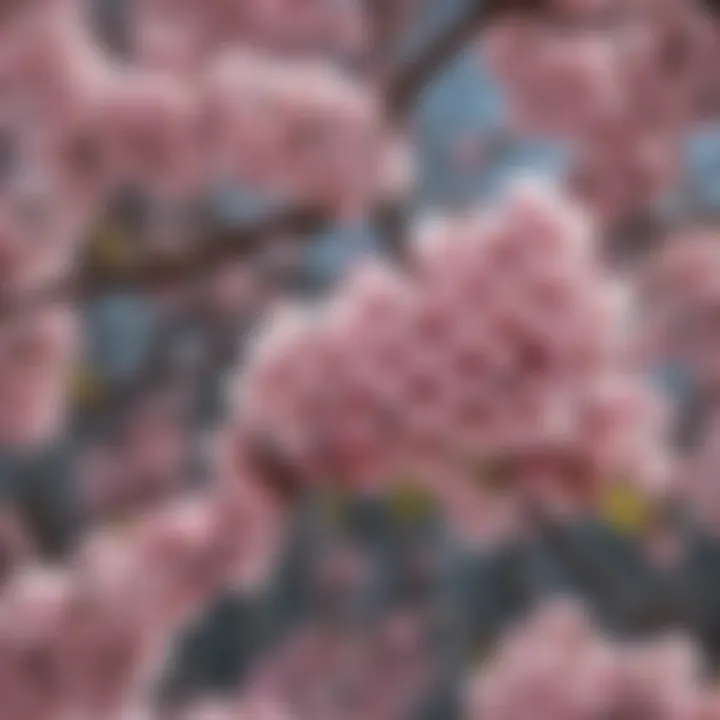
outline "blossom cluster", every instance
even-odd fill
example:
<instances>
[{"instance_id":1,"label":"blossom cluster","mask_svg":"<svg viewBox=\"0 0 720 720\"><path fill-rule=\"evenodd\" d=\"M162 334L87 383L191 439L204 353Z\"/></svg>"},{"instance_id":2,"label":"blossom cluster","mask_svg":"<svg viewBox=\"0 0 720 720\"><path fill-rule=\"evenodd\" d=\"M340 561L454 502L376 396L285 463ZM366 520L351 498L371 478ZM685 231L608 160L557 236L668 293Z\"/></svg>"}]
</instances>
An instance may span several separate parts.
<instances>
[{"instance_id":1,"label":"blossom cluster","mask_svg":"<svg viewBox=\"0 0 720 720\"><path fill-rule=\"evenodd\" d=\"M340 41L342 32L357 33L362 20L354 2L229 2L137 3L134 35L138 47L125 58L116 57L97 38L86 3L73 0L19 4L4 13L0 30L0 136L3 148L2 186L0 190L0 281L3 302L22 305L29 296L57 285L65 290L82 255L90 226L115 194L130 186L159 201L185 202L221 184L248 189L275 202L304 205L338 217L358 216L387 191L395 190L399 168L407 159L404 149L382 131L380 106L375 91L338 65L304 54L290 58L266 52L297 37L313 45L318 35ZM57 355L77 357L80 345L67 332L36 370L26 392L52 388L45 403L50 409L68 384L67 363L56 362L52 372L41 371ZM57 428L29 402L10 428L0 430L1 444L47 440ZM190 66L178 61L202 35L203 63ZM26 317L27 331L45 335L44 320ZM12 344L13 330L1 327L2 345ZM168 63L168 51L178 62Z\"/></svg>"},{"instance_id":2,"label":"blossom cluster","mask_svg":"<svg viewBox=\"0 0 720 720\"><path fill-rule=\"evenodd\" d=\"M166 500L188 483L188 470L192 445L187 420L180 399L168 393L141 399L108 440L94 443L80 458L78 473L83 510L92 518L105 519L118 515L123 516L137 510Z\"/></svg>"},{"instance_id":3,"label":"blossom cluster","mask_svg":"<svg viewBox=\"0 0 720 720\"><path fill-rule=\"evenodd\" d=\"M156 68L139 62L119 63L100 48L79 8L60 7L29 9L3 30L7 37L0 65L5 81L2 94L8 106L6 122L28 164L37 164L67 193L69 205L94 203L112 188L130 182L154 194L191 194L216 181L239 181L252 188L270 189L278 198L308 198L322 205L338 206L338 194L364 195L377 189L365 187L379 177L383 144L380 134L377 102L372 93L335 65L312 59L284 60L247 45L234 45L213 55L205 66L195 72ZM314 171L314 160L327 153L327 161Z\"/></svg>"},{"instance_id":4,"label":"blossom cluster","mask_svg":"<svg viewBox=\"0 0 720 720\"><path fill-rule=\"evenodd\" d=\"M719 350L717 329L719 306L718 281L720 274L720 254L716 239L711 229L674 233L667 241L647 262L640 283L644 309L644 328L642 341L649 364L675 363L686 371L700 390L712 394L717 387Z\"/></svg>"},{"instance_id":5,"label":"blossom cluster","mask_svg":"<svg viewBox=\"0 0 720 720\"><path fill-rule=\"evenodd\" d=\"M669 190L680 172L682 140L693 124L714 113L718 89L713 70L720 52L720 34L705 4L691 0L602 0L587 2L551 1L543 14L505 17L482 36L491 70L506 86L512 119L519 129L569 141L574 151L571 180L577 193L606 219L616 220L641 211Z\"/></svg>"},{"instance_id":6,"label":"blossom cluster","mask_svg":"<svg viewBox=\"0 0 720 720\"><path fill-rule=\"evenodd\" d=\"M468 696L468 717L486 720L526 720L530 718L566 718L570 720L605 717L652 718L656 720L712 720L720 715L720 699L704 679L701 659L691 642L681 636L670 635L643 641L622 641L601 635L580 605L565 601L553 601L538 610L504 636L496 653L471 684Z\"/></svg>"},{"instance_id":7,"label":"blossom cluster","mask_svg":"<svg viewBox=\"0 0 720 720\"><path fill-rule=\"evenodd\" d=\"M247 692L251 695L270 696L281 701L299 715L323 720L376 718L390 720L407 716L415 707L432 678L433 660L427 634L422 617L410 612L397 612L374 625L357 630L341 631L325 628L306 629L270 656L252 676Z\"/></svg>"},{"instance_id":8,"label":"blossom cluster","mask_svg":"<svg viewBox=\"0 0 720 720\"><path fill-rule=\"evenodd\" d=\"M17 567L5 582L0 599L0 659L3 702L1 717L16 720L79 720L124 718L129 708L143 702L166 659L175 632L224 586L257 582L272 557L279 525L268 521L269 503L250 476L220 485L215 491L179 499L137 518L126 528L101 529L86 535L68 561L58 568L35 563Z\"/></svg>"},{"instance_id":9,"label":"blossom cluster","mask_svg":"<svg viewBox=\"0 0 720 720\"><path fill-rule=\"evenodd\" d=\"M255 436L269 438L310 484L328 482L374 493L404 482L418 483L450 509L457 526L483 533L502 517L508 518L510 499L538 500L555 509L590 509L605 485L618 481L636 483L650 493L663 492L666 480L663 444L664 414L634 368L628 341L632 310L626 287L606 271L594 248L592 228L584 215L556 191L523 185L491 211L436 219L419 228L410 246L406 273L375 262L353 272L332 299L319 309L286 308L258 338L241 380L238 399L238 424Z\"/></svg>"},{"instance_id":10,"label":"blossom cluster","mask_svg":"<svg viewBox=\"0 0 720 720\"><path fill-rule=\"evenodd\" d=\"M286 55L309 54L327 54L352 57L362 50L367 40L369 18L361 2L357 0L254 0L240 3L232 0L185 0L180 4L166 0L141 0L134 5L132 16L132 48L142 62L155 67L195 69L225 47L240 44L247 44Z\"/></svg>"},{"instance_id":11,"label":"blossom cluster","mask_svg":"<svg viewBox=\"0 0 720 720\"><path fill-rule=\"evenodd\" d=\"M0 444L16 446L37 446L46 442L56 434L65 417L67 397L73 368L78 358L79 336L78 320L73 310L64 305L52 305L31 310L16 318L6 321L0 329L0 393L3 399L0 414Z\"/></svg>"}]
</instances>

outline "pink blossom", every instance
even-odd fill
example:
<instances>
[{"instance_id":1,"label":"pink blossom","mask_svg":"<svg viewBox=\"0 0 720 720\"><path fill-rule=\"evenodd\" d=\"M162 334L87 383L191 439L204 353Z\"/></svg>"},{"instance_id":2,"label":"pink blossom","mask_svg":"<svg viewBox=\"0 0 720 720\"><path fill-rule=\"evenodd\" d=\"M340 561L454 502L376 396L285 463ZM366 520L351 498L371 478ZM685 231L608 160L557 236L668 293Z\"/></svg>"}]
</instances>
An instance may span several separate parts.
<instances>
[{"instance_id":1,"label":"pink blossom","mask_svg":"<svg viewBox=\"0 0 720 720\"><path fill-rule=\"evenodd\" d=\"M355 0L328 1L324 0L256 0L240 3L229 0L184 0L180 4L163 0L140 0L133 10L133 35L136 57L142 64L182 72L195 70L213 56L225 50L243 45L283 53L350 55L357 53L366 43L366 18L360 3Z\"/></svg>"},{"instance_id":2,"label":"pink blossom","mask_svg":"<svg viewBox=\"0 0 720 720\"><path fill-rule=\"evenodd\" d=\"M324 720L344 718L355 720L370 717L386 720L400 720L411 710L420 692L427 687L432 676L433 662L428 649L423 618L416 613L399 611L379 621L361 635L321 627L311 628L297 635L270 654L250 683L250 695L258 692L282 699L292 712Z\"/></svg>"},{"instance_id":3,"label":"pink blossom","mask_svg":"<svg viewBox=\"0 0 720 720\"><path fill-rule=\"evenodd\" d=\"M696 649L682 637L669 636L640 643L626 643L601 636L579 609L571 604L554 602L540 609L505 636L497 652L471 684L468 696L469 717L512 720L523 720L527 717L578 720L591 717L623 715L673 720L695 718L699 707L706 702L706 691Z\"/></svg>"},{"instance_id":4,"label":"pink blossom","mask_svg":"<svg viewBox=\"0 0 720 720\"><path fill-rule=\"evenodd\" d=\"M672 238L656 253L650 257L645 269L642 286L645 332L640 335L647 363L675 363L686 369L700 389L712 393L718 382L718 360L720 349L717 340L718 301L720 292L717 276L720 259L716 242L712 232L701 230L687 232Z\"/></svg>"},{"instance_id":5,"label":"pink blossom","mask_svg":"<svg viewBox=\"0 0 720 720\"><path fill-rule=\"evenodd\" d=\"M718 440L719 422L715 414L706 423L698 446L692 450L686 462L678 470L682 492L682 498L686 500L696 520L700 522L705 531L714 536L720 527L720 489L716 475L717 463L720 456L720 444Z\"/></svg>"},{"instance_id":6,"label":"pink blossom","mask_svg":"<svg viewBox=\"0 0 720 720\"><path fill-rule=\"evenodd\" d=\"M6 320L0 329L0 393L4 399L0 416L0 438L4 445L38 445L51 440L60 428L65 416L65 403L70 379L79 348L77 320L71 308L60 306L49 306Z\"/></svg>"},{"instance_id":7,"label":"pink blossom","mask_svg":"<svg viewBox=\"0 0 720 720\"><path fill-rule=\"evenodd\" d=\"M171 399L162 396L149 399L135 407L124 426L113 440L90 448L81 460L80 481L85 508L92 516L107 517L115 513L125 513L167 497L182 486L187 479L187 469L191 444L180 408Z\"/></svg>"},{"instance_id":8,"label":"pink blossom","mask_svg":"<svg viewBox=\"0 0 720 720\"><path fill-rule=\"evenodd\" d=\"M21 569L10 577L0 597L0 679L3 689L3 717L14 720L70 720L119 717L146 696L149 682L165 658L170 639L179 626L226 583L236 581L238 570L254 551L237 508L217 495L184 499L164 509L141 516L126 534L108 529L88 535L68 564L51 570L38 565ZM265 707L263 698L259 698L257 708Z\"/></svg>"},{"instance_id":9,"label":"pink blossom","mask_svg":"<svg viewBox=\"0 0 720 720\"><path fill-rule=\"evenodd\" d=\"M212 140L210 154L215 172L280 196L326 206L342 214L357 211L358 205L364 207L383 181L385 145L380 132L377 102L371 93L355 84L337 69L313 62L284 63L246 52L236 52L221 57L209 70L205 84L203 110Z\"/></svg>"},{"instance_id":10,"label":"pink blossom","mask_svg":"<svg viewBox=\"0 0 720 720\"><path fill-rule=\"evenodd\" d=\"M493 213L441 219L420 230L410 253L412 273L404 275L376 264L358 270L324 308L314 313L291 309L278 316L259 340L242 381L241 418L251 433L269 434L297 464L306 481L342 483L356 489L382 491L407 478L426 488L444 506L468 514L460 526L479 525L493 496L501 499L503 517L511 488L551 506L590 510L602 486L628 476L652 494L667 492L663 447L664 415L631 365L627 333L632 300L621 283L607 276L592 248L592 230L577 211L553 194L529 188L520 190Z\"/></svg>"},{"instance_id":11,"label":"pink blossom","mask_svg":"<svg viewBox=\"0 0 720 720\"><path fill-rule=\"evenodd\" d=\"M619 3L612 1L560 1L551 6L552 20L510 16L489 29L482 41L491 70L506 87L511 118L520 130L567 139L575 152L571 177L573 186L603 220L613 222L643 210L669 190L678 174L682 137L705 112L706 97L713 95L716 85L707 72L717 60L720 36L701 4L672 0L648 3L641 0Z\"/></svg>"}]
</instances>

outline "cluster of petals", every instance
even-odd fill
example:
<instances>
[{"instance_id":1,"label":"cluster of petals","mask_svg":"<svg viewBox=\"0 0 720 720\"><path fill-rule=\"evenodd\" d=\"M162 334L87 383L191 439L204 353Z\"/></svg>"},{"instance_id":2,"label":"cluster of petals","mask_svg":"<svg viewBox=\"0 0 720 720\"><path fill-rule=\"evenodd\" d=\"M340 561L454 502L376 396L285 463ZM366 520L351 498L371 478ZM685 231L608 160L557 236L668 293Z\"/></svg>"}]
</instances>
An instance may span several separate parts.
<instances>
[{"instance_id":1,"label":"cluster of petals","mask_svg":"<svg viewBox=\"0 0 720 720\"><path fill-rule=\"evenodd\" d=\"M398 162L397 145L382 137L378 99L372 92L355 84L340 70L321 62L282 62L239 50L220 57L208 71L201 96L202 109L211 138L209 160L215 174L287 197L328 205L341 213L355 211L392 181Z\"/></svg>"},{"instance_id":2,"label":"cluster of petals","mask_svg":"<svg viewBox=\"0 0 720 720\"><path fill-rule=\"evenodd\" d=\"M68 390L80 347L78 320L75 311L67 306L55 304L23 313L15 317L5 318L0 326L0 394L3 398L0 413L0 446L39 446L55 438L65 418Z\"/></svg>"},{"instance_id":3,"label":"cluster of petals","mask_svg":"<svg viewBox=\"0 0 720 720\"><path fill-rule=\"evenodd\" d=\"M642 342L644 354L649 365L673 364L685 369L700 390L711 393L718 388L720 361L720 249L713 231L699 230L672 235L664 245L650 257L641 277L641 291L643 309Z\"/></svg>"},{"instance_id":4,"label":"cluster of petals","mask_svg":"<svg viewBox=\"0 0 720 720\"><path fill-rule=\"evenodd\" d=\"M355 0L184 0L180 3L169 0L139 0L132 9L132 49L138 59L145 64L172 70L194 69L207 62L208 58L228 47L245 44L284 54L321 54L344 57L354 57L367 41L367 18L362 3Z\"/></svg>"},{"instance_id":5,"label":"cluster of petals","mask_svg":"<svg viewBox=\"0 0 720 720\"><path fill-rule=\"evenodd\" d=\"M95 518L122 516L129 512L152 505L166 498L187 483L192 444L187 423L177 402L163 395L141 400L110 439L91 446L81 456L78 469L81 499L85 512Z\"/></svg>"},{"instance_id":6,"label":"cluster of petals","mask_svg":"<svg viewBox=\"0 0 720 720\"><path fill-rule=\"evenodd\" d=\"M471 683L468 694L468 717L486 720L518 720L562 718L572 720L606 717L652 718L656 720L712 720L719 716L717 698L704 678L702 664L694 646L682 636L668 635L642 641L624 641L602 636L579 605L562 600L543 606L503 637L497 651Z\"/></svg>"},{"instance_id":7,"label":"cluster of petals","mask_svg":"<svg viewBox=\"0 0 720 720\"><path fill-rule=\"evenodd\" d=\"M693 517L708 534L716 537L720 530L720 485L717 481L717 469L720 458L720 419L716 412L706 422L700 439L681 466L681 478L678 484L688 505Z\"/></svg>"},{"instance_id":8,"label":"cluster of petals","mask_svg":"<svg viewBox=\"0 0 720 720\"><path fill-rule=\"evenodd\" d=\"M605 271L594 250L592 229L585 216L554 189L528 182L490 211L436 219L419 228L409 248L407 273L376 262L355 271L324 306L308 309L286 307L256 340L238 387L237 420L252 434L270 439L308 483L339 483L361 491L385 490L405 482L418 483L451 512L457 527L481 528L511 514L510 500L539 500L558 509L589 509L606 484L622 478L652 492L665 490L664 413L631 365L627 333L632 315L627 288Z\"/></svg>"},{"instance_id":9,"label":"cluster of petals","mask_svg":"<svg viewBox=\"0 0 720 720\"><path fill-rule=\"evenodd\" d=\"M243 696L239 699L203 699L192 704L188 707L184 707L175 714L170 715L168 720L293 720L294 716L285 706L277 702L274 698L262 696L247 698ZM164 720L169 716L165 714L159 715L153 714L148 716L147 720ZM138 720L146 720L142 714ZM127 720L135 720L131 715Z\"/></svg>"},{"instance_id":10,"label":"cluster of petals","mask_svg":"<svg viewBox=\"0 0 720 720\"><path fill-rule=\"evenodd\" d=\"M399 720L408 716L428 686L433 676L432 652L421 613L398 610L359 631L320 626L307 628L272 652L251 677L248 688L250 694L277 698L297 716L315 718L319 720L363 720L371 717L380 720Z\"/></svg>"},{"instance_id":11,"label":"cluster of petals","mask_svg":"<svg viewBox=\"0 0 720 720\"><path fill-rule=\"evenodd\" d=\"M291 720L296 717L311 717L315 720L399 720L406 718L429 685L433 664L425 626L421 614L410 611L397 611L359 630L343 629L321 623L307 627L272 649L238 690L228 697L208 698L193 702L168 715L168 720ZM131 713L121 720L136 720ZM156 714L149 713L147 720L155 720ZM145 720L147 716L139 714L137 720Z\"/></svg>"},{"instance_id":12,"label":"cluster of petals","mask_svg":"<svg viewBox=\"0 0 720 720\"><path fill-rule=\"evenodd\" d=\"M705 118L718 91L711 70L720 55L720 33L705 4L691 0L600 0L589 2L550 1L541 15L508 16L489 29L483 40L491 68L506 89L512 118L520 130L568 139L574 150L572 180L577 192L603 216L613 220L641 211L667 191L679 172L682 139L692 123Z\"/></svg>"},{"instance_id":13,"label":"cluster of petals","mask_svg":"<svg viewBox=\"0 0 720 720\"><path fill-rule=\"evenodd\" d=\"M113 720L121 718L128 707L141 707L165 661L173 633L221 589L233 583L250 581L260 553L270 554L270 527L256 522L257 511L265 502L248 476L206 494L182 498L161 509L143 514L129 526L92 532L84 538L66 565L53 567L30 564L8 577L0 597L0 682L3 698L2 717L12 720Z\"/></svg>"},{"instance_id":14,"label":"cluster of petals","mask_svg":"<svg viewBox=\"0 0 720 720\"><path fill-rule=\"evenodd\" d=\"M4 4L0 27L0 289L3 301L22 303L33 293L70 277L93 222L116 191L134 187L154 198L187 200L221 184L243 187L279 203L300 204L332 215L356 218L396 183L408 161L403 147L382 133L379 100L348 71L326 60L265 54L276 43L290 42L294 31L311 43L316 34L340 40L342 27L352 34L359 27L356 2L254 0L250 2L139 2L135 8L149 34L173 36L174 31L204 34L199 18L228 36L210 38L206 60L198 67L169 67L145 57L145 46L127 58L114 58L95 35L86 4L72 0ZM35 396L46 390L47 415L7 428L9 419L0 420L0 443L44 435L62 390L50 387L50 371L31 389ZM40 410L34 398L20 409L8 410L7 415L37 416ZM66 380L66 364L59 363L52 377ZM10 384L31 390L25 380L14 381L3 365ZM4 347L15 330L0 328ZM40 322L30 318L28 333Z\"/></svg>"},{"instance_id":15,"label":"cluster of petals","mask_svg":"<svg viewBox=\"0 0 720 720\"><path fill-rule=\"evenodd\" d=\"M113 190L131 185L154 195L186 197L219 183L233 182L268 193L273 199L301 202L339 214L359 212L372 200L398 163L386 159L395 145L381 136L377 99L338 67L316 60L281 60L238 46L213 56L201 73L175 73L134 62L120 63L101 51L77 2L60 0L23 5L9 13L0 27L0 80L3 180L0 190L0 286L4 295L25 294L55 278L67 276L80 251L88 225Z\"/></svg>"},{"instance_id":16,"label":"cluster of petals","mask_svg":"<svg viewBox=\"0 0 720 720\"><path fill-rule=\"evenodd\" d=\"M237 181L254 189L269 190L275 197L313 201L324 208L367 202L389 171L385 157L393 145L381 137L377 98L337 65L317 59L283 59L239 43L214 52L202 68L177 72L134 59L122 64L104 52L92 36L88 20L74 4L66 0L49 8L32 6L1 29L6 36L0 58L0 88L9 127L15 128L16 144L27 148L25 153L62 179L64 190L100 197L111 188L131 183L152 193L181 195L197 192L215 182ZM270 3L226 3L243 9L256 6L270 11ZM198 13L210 17L208 3L197 2ZM176 19L182 15L175 3L166 3Z\"/></svg>"}]
</instances>

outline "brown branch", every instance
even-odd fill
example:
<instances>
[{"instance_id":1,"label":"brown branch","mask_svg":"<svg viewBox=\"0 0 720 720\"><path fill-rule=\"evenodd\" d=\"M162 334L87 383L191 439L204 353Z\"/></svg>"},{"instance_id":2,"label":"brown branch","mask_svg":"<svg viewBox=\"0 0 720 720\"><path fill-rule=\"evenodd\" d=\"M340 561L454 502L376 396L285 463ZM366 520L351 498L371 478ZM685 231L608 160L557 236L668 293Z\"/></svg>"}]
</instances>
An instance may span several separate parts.
<instances>
[{"instance_id":1,"label":"brown branch","mask_svg":"<svg viewBox=\"0 0 720 720\"><path fill-rule=\"evenodd\" d=\"M265 215L242 226L217 230L205 236L188 252L165 252L152 256L142 256L129 262L111 266L89 263L77 273L66 276L32 294L0 302L0 315L12 315L35 308L49 302L79 302L108 292L161 290L179 286L190 280L198 278L227 262L249 257L260 250L270 237L289 233L306 240L330 226L330 219L321 212L302 207L298 207Z\"/></svg>"},{"instance_id":2,"label":"brown branch","mask_svg":"<svg viewBox=\"0 0 720 720\"><path fill-rule=\"evenodd\" d=\"M477 37L480 30L502 15L535 12L543 8L546 0L468 0L467 5L449 25L437 35L422 51L419 55L393 73L387 85L387 100L388 110L394 117L406 117L430 80L469 43Z\"/></svg>"},{"instance_id":3,"label":"brown branch","mask_svg":"<svg viewBox=\"0 0 720 720\"><path fill-rule=\"evenodd\" d=\"M403 32L407 27L412 19L409 5L418 0L366 0L365 6L369 21L371 38L368 50L368 69L374 77L379 78L386 72L391 69Z\"/></svg>"},{"instance_id":4,"label":"brown branch","mask_svg":"<svg viewBox=\"0 0 720 720\"><path fill-rule=\"evenodd\" d=\"M261 479L265 490L270 492L281 502L286 505L292 505L300 499L307 484L295 464L285 456L280 447L270 437L253 437L249 443L250 461Z\"/></svg>"},{"instance_id":5,"label":"brown branch","mask_svg":"<svg viewBox=\"0 0 720 720\"><path fill-rule=\"evenodd\" d=\"M715 16L720 15L720 0L700 0L701 6L705 7L709 12Z\"/></svg>"},{"instance_id":6,"label":"brown branch","mask_svg":"<svg viewBox=\"0 0 720 720\"><path fill-rule=\"evenodd\" d=\"M101 266L89 267L85 276L80 279L78 291L80 297L90 297L107 288L133 290L170 287L198 277L228 261L254 255L259 252L270 238L289 233L306 239L330 226L330 219L320 211L300 206L265 215L242 226L220 229L202 237L190 253L165 253L152 257L141 258L137 263L115 268Z\"/></svg>"},{"instance_id":7,"label":"brown branch","mask_svg":"<svg viewBox=\"0 0 720 720\"><path fill-rule=\"evenodd\" d=\"M690 602L686 586L678 577L655 583L650 593L643 587L633 589L628 583L622 572L618 573L616 568L591 548L586 547L568 532L570 528L538 511L534 513L530 521L534 524L538 539L564 566L581 585L595 597L604 599L612 609L615 617L622 620L632 631L653 632L681 627L692 630L693 622Z\"/></svg>"},{"instance_id":8,"label":"brown branch","mask_svg":"<svg viewBox=\"0 0 720 720\"><path fill-rule=\"evenodd\" d=\"M535 530L537 538L553 556L560 560L579 582L595 596L609 599L614 607L626 613L634 598L630 597L621 576L613 568L592 552L582 547L561 522L549 516L540 507L527 507L528 521Z\"/></svg>"}]
</instances>

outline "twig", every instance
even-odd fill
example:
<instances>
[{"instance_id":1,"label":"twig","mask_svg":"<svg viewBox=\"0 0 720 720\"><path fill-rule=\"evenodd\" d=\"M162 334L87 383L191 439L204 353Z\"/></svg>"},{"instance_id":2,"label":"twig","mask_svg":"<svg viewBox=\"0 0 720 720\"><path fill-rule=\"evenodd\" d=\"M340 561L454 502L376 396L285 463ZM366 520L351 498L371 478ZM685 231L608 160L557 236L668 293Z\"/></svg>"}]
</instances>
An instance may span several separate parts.
<instances>
[{"instance_id":1,"label":"twig","mask_svg":"<svg viewBox=\"0 0 720 720\"><path fill-rule=\"evenodd\" d=\"M108 292L161 290L181 285L189 280L197 279L228 261L241 259L254 254L273 236L290 233L306 240L329 226L329 218L320 212L300 207L261 217L241 227L221 229L203 237L189 252L164 252L151 256L142 256L128 263L111 266L89 263L80 272L68 275L33 293L17 298L9 298L0 304L0 315L5 316L31 310L50 302L76 302L86 300Z\"/></svg>"},{"instance_id":2,"label":"twig","mask_svg":"<svg viewBox=\"0 0 720 720\"><path fill-rule=\"evenodd\" d=\"M539 11L545 4L544 0L469 0L466 6L451 23L430 42L418 56L396 70L391 76L387 85L387 100L388 112L395 117L406 117L414 104L430 80L470 42L478 36L479 31L501 15Z\"/></svg>"},{"instance_id":3,"label":"twig","mask_svg":"<svg viewBox=\"0 0 720 720\"><path fill-rule=\"evenodd\" d=\"M546 546L550 550L570 568L575 576L595 594L603 596L619 596L622 584L618 582L616 575L611 571L592 554L585 551L574 539L567 537L562 527L554 521L544 517L537 525L540 535Z\"/></svg>"},{"instance_id":4,"label":"twig","mask_svg":"<svg viewBox=\"0 0 720 720\"><path fill-rule=\"evenodd\" d=\"M365 7L370 22L371 40L369 50L368 69L374 77L381 76L390 66L394 53L397 49L397 42L401 33L404 17L404 4L408 0L366 0Z\"/></svg>"},{"instance_id":5,"label":"twig","mask_svg":"<svg viewBox=\"0 0 720 720\"><path fill-rule=\"evenodd\" d=\"M683 583L659 582L654 585L652 593L632 591L623 577L610 563L605 562L592 551L582 547L577 541L568 535L562 525L547 517L538 518L534 521L541 540L546 546L594 596L607 599L617 616L623 620L631 631L656 632L665 629L682 627L689 629L692 624L688 601L681 589Z\"/></svg>"},{"instance_id":6,"label":"twig","mask_svg":"<svg viewBox=\"0 0 720 720\"><path fill-rule=\"evenodd\" d=\"M295 463L287 459L282 451L271 438L255 436L251 439L249 446L251 463L262 479L266 490L270 491L282 502L286 504L293 504L302 496L304 481Z\"/></svg>"}]
</instances>

